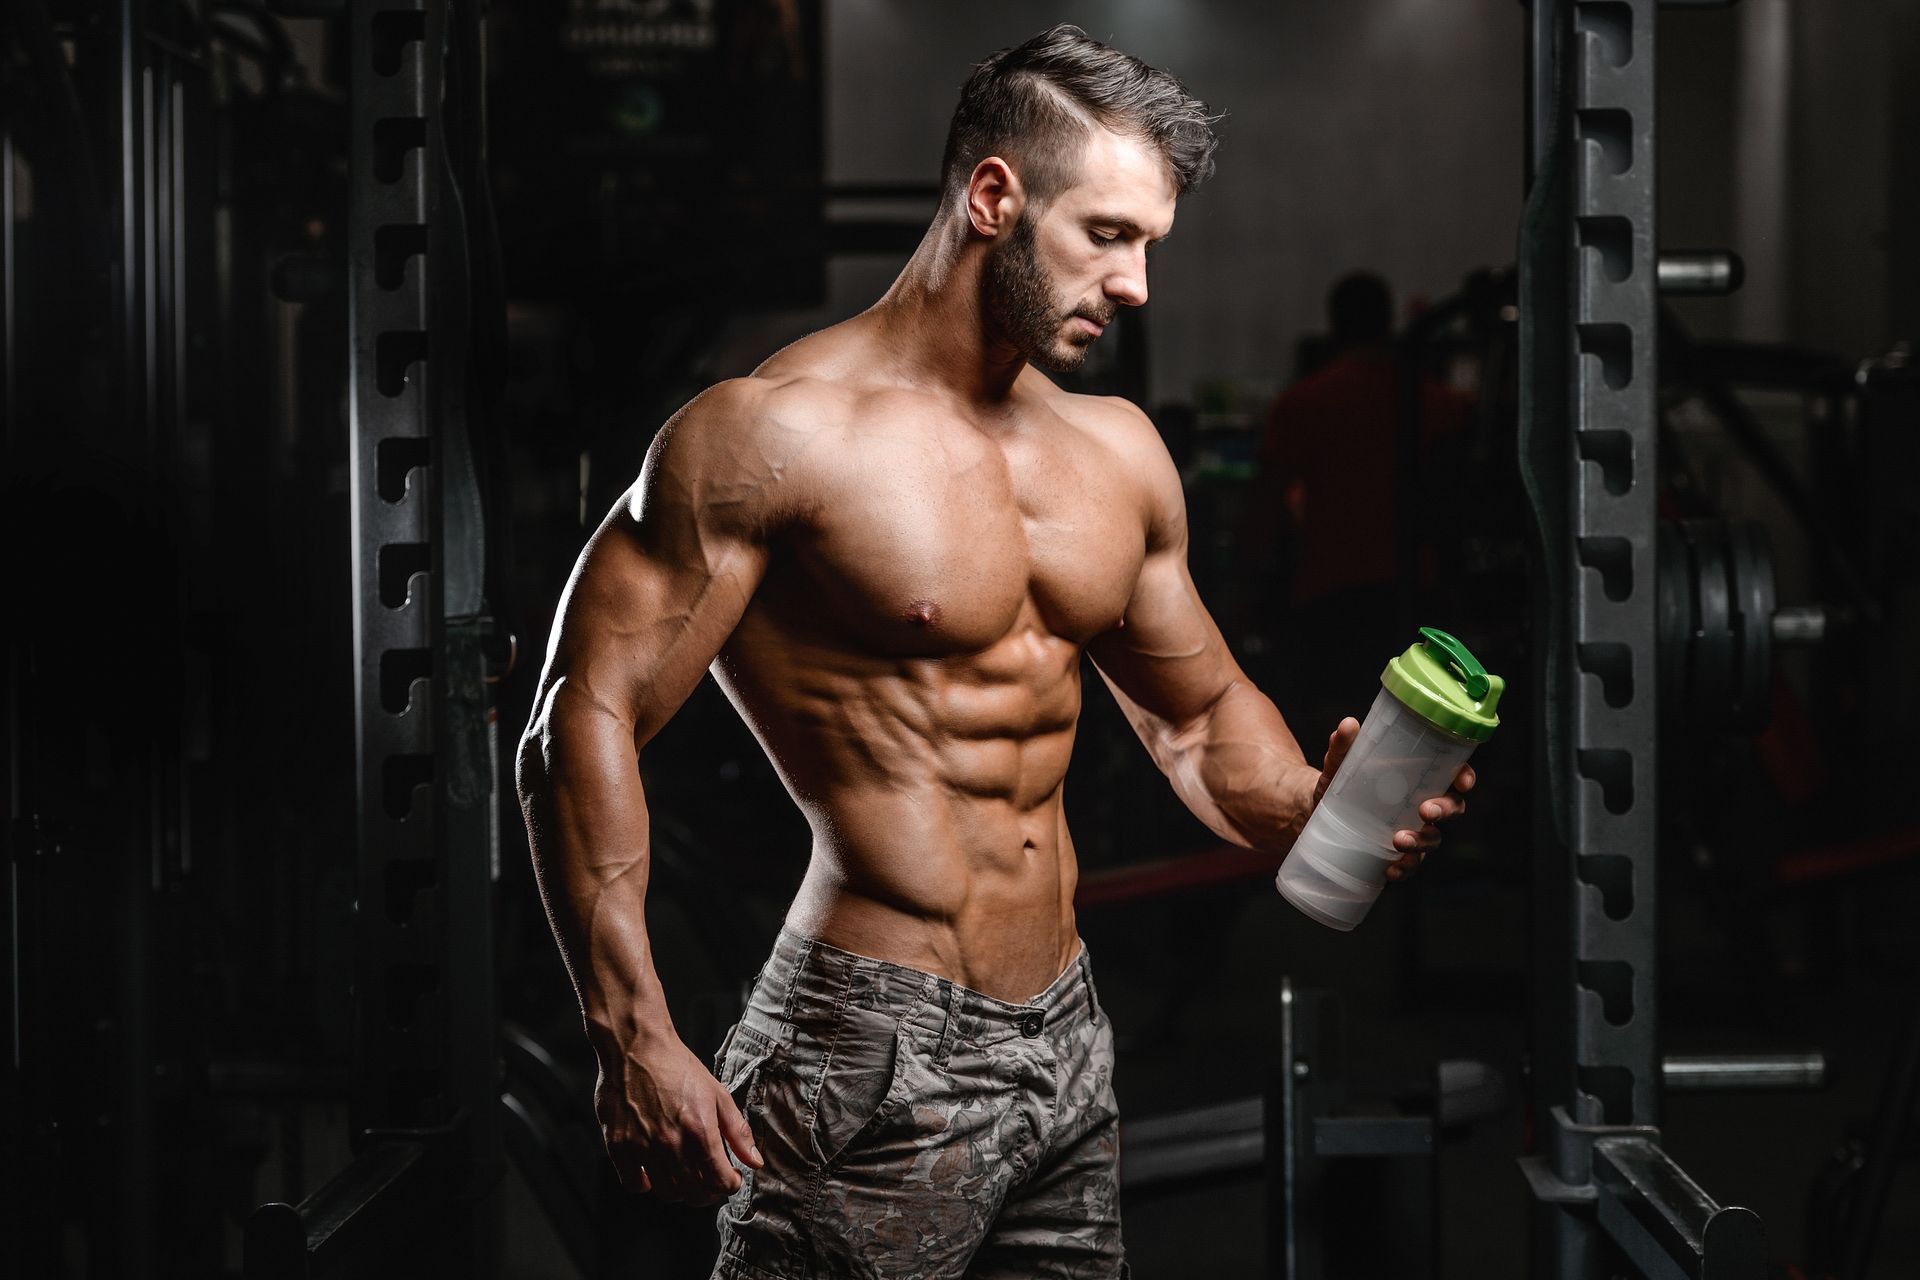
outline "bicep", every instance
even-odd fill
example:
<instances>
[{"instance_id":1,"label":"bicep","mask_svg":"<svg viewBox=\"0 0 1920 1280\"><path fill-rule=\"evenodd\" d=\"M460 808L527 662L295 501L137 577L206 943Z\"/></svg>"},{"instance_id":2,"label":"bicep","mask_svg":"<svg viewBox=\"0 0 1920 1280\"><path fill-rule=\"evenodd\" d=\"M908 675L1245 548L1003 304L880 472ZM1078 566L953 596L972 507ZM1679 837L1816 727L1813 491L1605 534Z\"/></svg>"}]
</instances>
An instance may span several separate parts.
<instances>
[{"instance_id":1,"label":"bicep","mask_svg":"<svg viewBox=\"0 0 1920 1280\"><path fill-rule=\"evenodd\" d=\"M1242 677L1215 623L1201 601L1188 572L1183 542L1148 553L1120 627L1099 636L1089 646L1088 653L1138 728L1142 713L1174 732L1200 719Z\"/></svg>"},{"instance_id":2,"label":"bicep","mask_svg":"<svg viewBox=\"0 0 1920 1280\"><path fill-rule=\"evenodd\" d=\"M1197 592L1187 567L1188 527L1183 483L1155 429L1138 410L1126 405L1125 455L1139 484L1145 546L1144 558L1120 626L1093 640L1087 651L1143 737L1153 728L1176 731L1201 719L1242 675Z\"/></svg>"}]
</instances>

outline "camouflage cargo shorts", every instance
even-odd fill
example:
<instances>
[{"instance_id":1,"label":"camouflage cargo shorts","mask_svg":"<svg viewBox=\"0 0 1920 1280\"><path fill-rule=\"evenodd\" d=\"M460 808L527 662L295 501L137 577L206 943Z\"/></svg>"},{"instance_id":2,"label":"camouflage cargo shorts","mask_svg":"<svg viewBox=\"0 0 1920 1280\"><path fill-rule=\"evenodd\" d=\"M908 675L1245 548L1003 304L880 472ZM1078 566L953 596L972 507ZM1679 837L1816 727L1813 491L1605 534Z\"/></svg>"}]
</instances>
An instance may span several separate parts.
<instances>
[{"instance_id":1,"label":"camouflage cargo shorts","mask_svg":"<svg viewBox=\"0 0 1920 1280\"><path fill-rule=\"evenodd\" d=\"M855 955L783 930L738 1022L716 1058L716 1073L743 1111L766 1163L759 1171L741 1166L744 1181L718 1214L721 1249L715 1280L795 1280L813 1278L1053 1277L1104 1280L1127 1275L1120 1238L1112 1036L1095 997L1085 950L1047 990L1023 1006L1004 1002L924 972Z\"/></svg>"}]
</instances>

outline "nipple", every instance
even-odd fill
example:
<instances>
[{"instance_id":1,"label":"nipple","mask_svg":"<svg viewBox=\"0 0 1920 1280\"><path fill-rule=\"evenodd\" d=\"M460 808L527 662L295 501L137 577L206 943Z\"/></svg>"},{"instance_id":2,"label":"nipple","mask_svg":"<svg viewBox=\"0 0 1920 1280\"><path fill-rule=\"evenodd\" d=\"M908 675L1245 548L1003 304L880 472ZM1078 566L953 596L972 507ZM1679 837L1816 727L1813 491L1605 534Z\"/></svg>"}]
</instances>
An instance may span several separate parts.
<instances>
[{"instance_id":1,"label":"nipple","mask_svg":"<svg viewBox=\"0 0 1920 1280\"><path fill-rule=\"evenodd\" d=\"M910 602L906 614L909 621L922 626L931 626L939 619L939 609L936 603L930 600L921 599Z\"/></svg>"}]
</instances>

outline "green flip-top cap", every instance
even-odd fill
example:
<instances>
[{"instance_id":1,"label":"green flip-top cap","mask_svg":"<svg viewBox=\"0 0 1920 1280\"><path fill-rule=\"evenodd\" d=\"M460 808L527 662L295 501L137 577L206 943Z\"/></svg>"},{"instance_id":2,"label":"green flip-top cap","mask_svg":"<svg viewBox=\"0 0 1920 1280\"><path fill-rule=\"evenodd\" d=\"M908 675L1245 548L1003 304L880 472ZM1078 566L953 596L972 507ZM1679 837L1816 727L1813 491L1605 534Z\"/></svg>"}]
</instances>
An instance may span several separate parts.
<instances>
[{"instance_id":1,"label":"green flip-top cap","mask_svg":"<svg viewBox=\"0 0 1920 1280\"><path fill-rule=\"evenodd\" d=\"M1486 741L1500 723L1496 708L1505 686L1502 677L1488 673L1467 648L1451 635L1433 628L1420 628L1423 639L1389 662L1381 677L1383 686L1411 710L1436 727L1475 741Z\"/></svg>"}]
</instances>

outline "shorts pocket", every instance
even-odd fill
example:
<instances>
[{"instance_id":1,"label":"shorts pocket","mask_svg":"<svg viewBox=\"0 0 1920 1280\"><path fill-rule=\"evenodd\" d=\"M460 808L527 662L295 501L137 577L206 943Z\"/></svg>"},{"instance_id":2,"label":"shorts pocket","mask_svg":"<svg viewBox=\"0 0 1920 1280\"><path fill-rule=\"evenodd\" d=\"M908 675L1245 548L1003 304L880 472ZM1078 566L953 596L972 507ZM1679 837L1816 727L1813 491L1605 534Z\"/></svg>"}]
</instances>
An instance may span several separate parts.
<instances>
[{"instance_id":1,"label":"shorts pocket","mask_svg":"<svg viewBox=\"0 0 1920 1280\"><path fill-rule=\"evenodd\" d=\"M856 1139L899 1100L899 1087L910 1052L901 1025L894 1019L867 1009L849 1008L843 1014L843 1019L823 1066L812 1109L812 1141L815 1157L823 1167L836 1164Z\"/></svg>"},{"instance_id":2,"label":"shorts pocket","mask_svg":"<svg viewBox=\"0 0 1920 1280\"><path fill-rule=\"evenodd\" d=\"M749 1028L737 1027L730 1033L717 1059L717 1077L745 1121L757 1145L764 1141L758 1115L768 1076L780 1046ZM727 1142L728 1159L741 1176L741 1185L733 1191L720 1213L737 1228L754 1213L756 1184L762 1172L740 1158Z\"/></svg>"},{"instance_id":3,"label":"shorts pocket","mask_svg":"<svg viewBox=\"0 0 1920 1280\"><path fill-rule=\"evenodd\" d=\"M759 1032L742 1025L736 1025L729 1033L715 1059L715 1073L722 1086L727 1089L736 1106L751 1124L749 1113L758 1100L765 1067L778 1048L777 1043Z\"/></svg>"}]
</instances>

